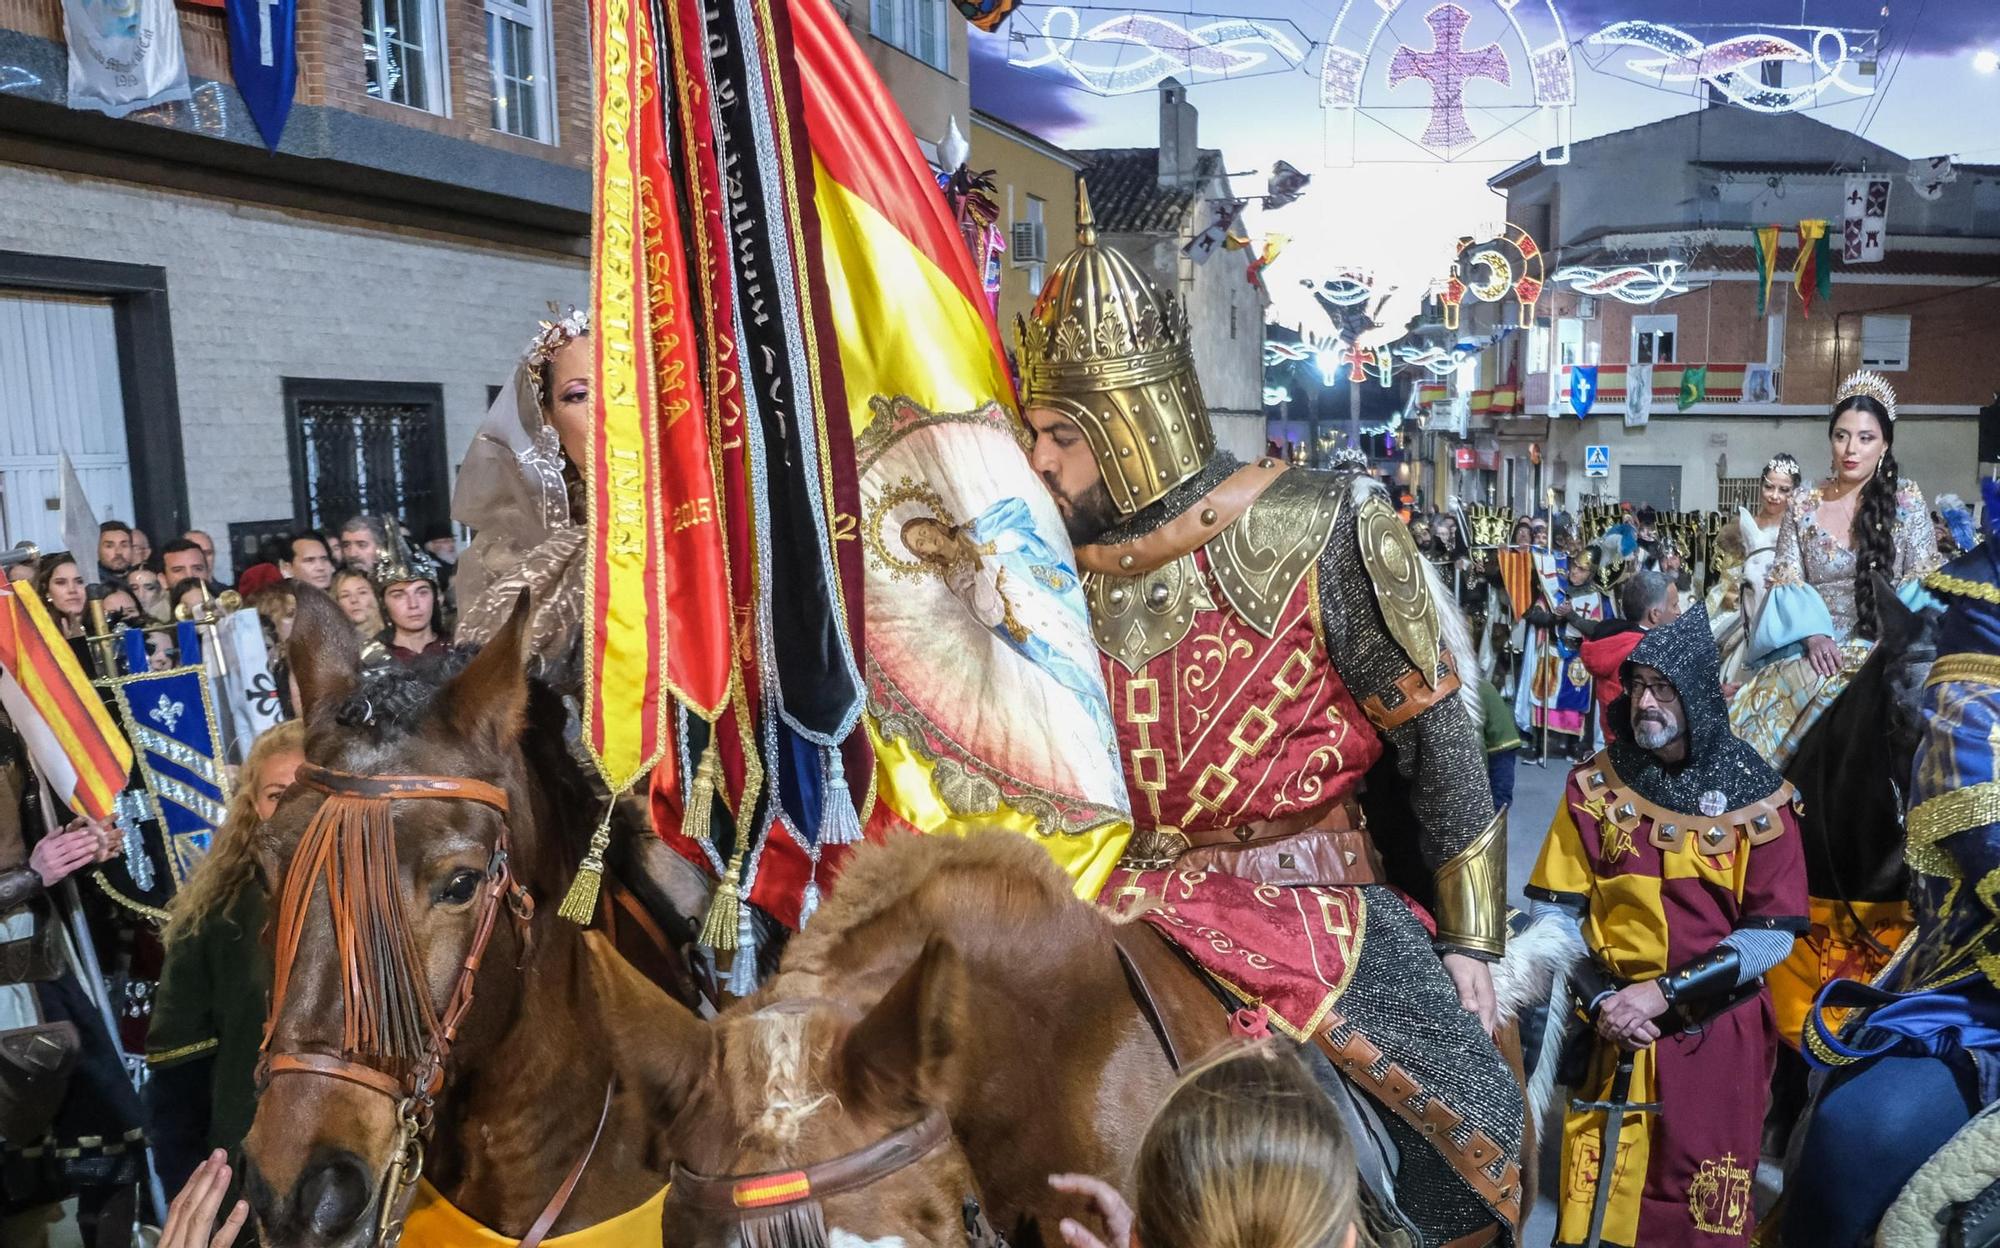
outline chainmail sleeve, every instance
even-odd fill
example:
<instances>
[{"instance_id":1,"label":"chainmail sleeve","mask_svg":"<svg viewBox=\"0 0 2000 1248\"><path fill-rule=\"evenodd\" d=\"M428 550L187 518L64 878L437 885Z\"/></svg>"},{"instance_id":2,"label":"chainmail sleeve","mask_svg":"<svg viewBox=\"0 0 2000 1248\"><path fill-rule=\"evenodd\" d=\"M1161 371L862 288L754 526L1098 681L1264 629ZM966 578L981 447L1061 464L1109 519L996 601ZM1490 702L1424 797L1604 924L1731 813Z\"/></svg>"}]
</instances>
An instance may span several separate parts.
<instances>
[{"instance_id":1,"label":"chainmail sleeve","mask_svg":"<svg viewBox=\"0 0 2000 1248\"><path fill-rule=\"evenodd\" d=\"M1352 499L1341 510L1315 571L1326 645L1336 670L1392 749L1409 793L1421 858L1437 882L1439 948L1495 960L1504 950L1505 827L1492 802L1480 729L1457 694L1458 678L1441 650L1437 650L1435 682L1425 680L1391 626L1384 610L1409 611L1411 594L1429 594L1425 581L1378 588L1382 560L1364 557L1361 509Z\"/></svg>"}]
</instances>

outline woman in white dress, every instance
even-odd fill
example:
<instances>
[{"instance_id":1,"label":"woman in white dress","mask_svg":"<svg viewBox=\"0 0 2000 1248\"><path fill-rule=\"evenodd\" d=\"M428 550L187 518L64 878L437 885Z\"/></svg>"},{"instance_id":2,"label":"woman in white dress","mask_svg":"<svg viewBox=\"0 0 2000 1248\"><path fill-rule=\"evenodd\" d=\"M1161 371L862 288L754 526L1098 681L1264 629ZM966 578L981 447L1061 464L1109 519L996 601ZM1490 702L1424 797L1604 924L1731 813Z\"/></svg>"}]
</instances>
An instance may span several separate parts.
<instances>
[{"instance_id":1,"label":"woman in white dress","mask_svg":"<svg viewBox=\"0 0 2000 1248\"><path fill-rule=\"evenodd\" d=\"M1778 534L1803 476L1796 458L1781 452L1768 461L1762 473L1759 510L1754 514L1746 507L1739 507L1737 518L1724 528L1717 538L1716 555L1719 575L1705 600L1722 660L1722 677L1725 689L1731 691L1745 679L1751 628L1761 607L1766 579L1775 559Z\"/></svg>"},{"instance_id":2,"label":"woman in white dress","mask_svg":"<svg viewBox=\"0 0 2000 1248\"><path fill-rule=\"evenodd\" d=\"M1829 428L1833 475L1796 496L1780 528L1774 559L1749 646L1752 674L1731 705L1731 728L1781 771L1815 721L1870 654L1878 636L1879 619L1874 576L1885 578L1904 602L1916 609L1936 603L1921 587L1921 577L1939 566L1938 548L1925 496L1916 484L1899 476L1893 453L1896 407L1895 392L1879 374L1864 371L1851 376L1838 392Z\"/></svg>"}]
</instances>

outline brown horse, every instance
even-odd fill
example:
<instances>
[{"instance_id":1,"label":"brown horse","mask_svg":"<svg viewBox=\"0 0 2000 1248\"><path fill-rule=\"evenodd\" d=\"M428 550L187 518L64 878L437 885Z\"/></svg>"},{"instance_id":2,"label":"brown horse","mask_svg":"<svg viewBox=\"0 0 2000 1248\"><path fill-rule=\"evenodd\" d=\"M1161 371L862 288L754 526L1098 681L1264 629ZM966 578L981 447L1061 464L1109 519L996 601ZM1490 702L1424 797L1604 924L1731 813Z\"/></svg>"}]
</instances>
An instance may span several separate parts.
<instances>
[{"instance_id":1,"label":"brown horse","mask_svg":"<svg viewBox=\"0 0 2000 1248\"><path fill-rule=\"evenodd\" d=\"M656 1006L646 994L607 981L597 990L636 1016L652 1011L658 1044L635 1062L680 1162L666 1208L665 1240L676 1248L720 1248L732 1244L989 1243L976 1203L1016 1246L1057 1242L1060 1219L1086 1210L1046 1185L1050 1172L1087 1172L1126 1186L1144 1127L1177 1077L1153 1021L1128 986L1108 915L1077 900L1041 848L1012 833L987 832L964 838L911 838L857 852L828 903L789 948L775 979L710 1025ZM1227 1042L1226 1016L1192 975L1152 985L1161 1014L1175 1013L1179 1040L1195 1052ZM800 1170L816 1201L755 1212L762 1192L800 1182Z\"/></svg>"},{"instance_id":2,"label":"brown horse","mask_svg":"<svg viewBox=\"0 0 2000 1248\"><path fill-rule=\"evenodd\" d=\"M601 807L560 737L565 712L555 694L523 676L520 612L469 664L457 656L430 670L396 668L359 675L356 634L327 597L302 590L290 650L308 724L307 765L271 820L264 871L277 906L278 977L257 1116L245 1144L246 1186L266 1246L369 1245L402 1215L387 1187L393 1162L414 1156L425 1180L466 1216L512 1239L524 1236L598 1134L600 1139L552 1230L557 1234L600 1223L644 1204L661 1190L670 1163L661 1123L616 1073L617 1057L639 1040L593 984L667 1001L632 965L555 913ZM408 1151L414 1129L434 1122L429 1156Z\"/></svg>"}]
</instances>

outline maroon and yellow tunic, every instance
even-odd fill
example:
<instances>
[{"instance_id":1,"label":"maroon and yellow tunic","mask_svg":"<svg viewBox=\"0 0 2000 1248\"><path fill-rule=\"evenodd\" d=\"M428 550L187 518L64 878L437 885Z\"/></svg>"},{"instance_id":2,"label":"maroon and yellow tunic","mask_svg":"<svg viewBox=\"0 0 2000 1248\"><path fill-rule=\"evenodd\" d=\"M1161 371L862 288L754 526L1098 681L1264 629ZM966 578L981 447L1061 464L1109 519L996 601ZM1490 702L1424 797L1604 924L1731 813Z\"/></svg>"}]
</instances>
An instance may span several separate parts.
<instances>
[{"instance_id":1,"label":"maroon and yellow tunic","mask_svg":"<svg viewBox=\"0 0 2000 1248\"><path fill-rule=\"evenodd\" d=\"M1739 928L1793 925L1805 911L1805 873L1792 789L1787 783L1759 802L1713 816L1673 812L1649 802L1626 785L1604 751L1574 770L1527 889L1530 896L1580 909L1584 941L1600 967L1620 982L1652 980L1694 961ZM1604 1233L1605 1244L1658 1246L1747 1244L1753 1227L1752 1187L1777 1040L1768 993L1759 995L1679 1034L1665 1037L1636 1055L1630 1102L1658 1104L1657 1111L1628 1113L1622 1126ZM1604 1117L1602 1110L1570 1111L1565 1119L1558 1245L1584 1243L1599 1175ZM1617 1046L1598 1041L1578 1100L1607 1098L1619 1054Z\"/></svg>"}]
</instances>

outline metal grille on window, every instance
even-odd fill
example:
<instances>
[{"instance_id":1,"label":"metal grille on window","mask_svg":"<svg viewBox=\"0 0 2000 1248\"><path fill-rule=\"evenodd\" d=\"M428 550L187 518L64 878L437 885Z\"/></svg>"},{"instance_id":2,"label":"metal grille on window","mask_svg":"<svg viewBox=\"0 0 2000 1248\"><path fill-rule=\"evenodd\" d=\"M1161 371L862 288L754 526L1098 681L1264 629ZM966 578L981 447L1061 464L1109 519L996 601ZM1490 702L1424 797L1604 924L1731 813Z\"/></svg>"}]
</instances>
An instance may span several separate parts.
<instances>
[{"instance_id":1,"label":"metal grille on window","mask_svg":"<svg viewBox=\"0 0 2000 1248\"><path fill-rule=\"evenodd\" d=\"M1761 505L1762 476L1738 478L1718 478L1718 508L1726 519L1734 518L1737 508L1743 507L1755 514Z\"/></svg>"},{"instance_id":2,"label":"metal grille on window","mask_svg":"<svg viewBox=\"0 0 2000 1248\"><path fill-rule=\"evenodd\" d=\"M295 409L307 526L329 531L354 514L394 514L418 531L444 520L448 510L444 467L437 454L442 413L431 403L360 403L321 399L300 399Z\"/></svg>"}]
</instances>

